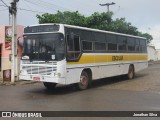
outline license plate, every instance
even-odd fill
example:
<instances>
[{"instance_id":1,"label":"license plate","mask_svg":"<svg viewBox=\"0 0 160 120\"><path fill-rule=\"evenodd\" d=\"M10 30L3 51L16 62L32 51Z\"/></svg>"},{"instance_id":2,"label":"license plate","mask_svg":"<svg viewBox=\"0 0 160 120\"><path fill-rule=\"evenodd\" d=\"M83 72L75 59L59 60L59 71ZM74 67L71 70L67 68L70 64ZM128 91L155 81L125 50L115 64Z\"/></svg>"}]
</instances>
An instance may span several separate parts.
<instances>
[{"instance_id":1,"label":"license plate","mask_svg":"<svg viewBox=\"0 0 160 120\"><path fill-rule=\"evenodd\" d=\"M40 81L40 77L33 77L33 80L38 81Z\"/></svg>"}]
</instances>

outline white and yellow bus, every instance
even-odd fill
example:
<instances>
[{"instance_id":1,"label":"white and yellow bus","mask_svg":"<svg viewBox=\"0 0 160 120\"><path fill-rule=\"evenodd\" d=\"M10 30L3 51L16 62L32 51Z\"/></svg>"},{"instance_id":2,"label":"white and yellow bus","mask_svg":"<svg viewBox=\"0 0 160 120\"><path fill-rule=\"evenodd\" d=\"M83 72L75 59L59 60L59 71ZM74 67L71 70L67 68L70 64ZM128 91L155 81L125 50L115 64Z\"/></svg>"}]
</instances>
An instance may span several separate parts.
<instances>
[{"instance_id":1,"label":"white and yellow bus","mask_svg":"<svg viewBox=\"0 0 160 120\"><path fill-rule=\"evenodd\" d=\"M40 24L38 25L29 26L24 29L24 35L23 51L21 61L20 76L18 77L22 80L26 80L39 81L43 82L45 87L49 89L53 89L57 84L72 84L76 83L79 89L83 90L88 88L91 84L92 80L121 75L126 75L130 79L134 78L135 73L148 67L147 56L147 46L145 38L129 35L93 29L63 24Z\"/></svg>"}]
</instances>

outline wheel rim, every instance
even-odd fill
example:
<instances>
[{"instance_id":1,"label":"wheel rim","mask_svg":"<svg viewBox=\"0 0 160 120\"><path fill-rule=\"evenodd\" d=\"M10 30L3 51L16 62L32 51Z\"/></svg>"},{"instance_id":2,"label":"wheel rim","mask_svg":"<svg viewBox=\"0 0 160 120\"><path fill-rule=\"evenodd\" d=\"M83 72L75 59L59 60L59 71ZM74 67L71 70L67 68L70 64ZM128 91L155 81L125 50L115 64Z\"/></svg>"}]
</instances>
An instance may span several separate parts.
<instances>
[{"instance_id":1,"label":"wheel rim","mask_svg":"<svg viewBox=\"0 0 160 120\"><path fill-rule=\"evenodd\" d=\"M82 74L80 78L80 84L79 84L81 88L82 89L86 89L88 85L88 79L87 75Z\"/></svg>"},{"instance_id":2,"label":"wheel rim","mask_svg":"<svg viewBox=\"0 0 160 120\"><path fill-rule=\"evenodd\" d=\"M88 85L88 81L86 76L81 76L80 81L80 82L83 86L87 86Z\"/></svg>"}]
</instances>

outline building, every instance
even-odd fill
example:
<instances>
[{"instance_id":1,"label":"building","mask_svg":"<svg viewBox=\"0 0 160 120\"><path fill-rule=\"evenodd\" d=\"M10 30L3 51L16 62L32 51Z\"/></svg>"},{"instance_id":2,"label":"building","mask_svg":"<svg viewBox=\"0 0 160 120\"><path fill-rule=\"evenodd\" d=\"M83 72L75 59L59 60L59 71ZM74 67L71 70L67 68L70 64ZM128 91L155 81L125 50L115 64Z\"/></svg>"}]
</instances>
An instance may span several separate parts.
<instances>
[{"instance_id":1,"label":"building","mask_svg":"<svg viewBox=\"0 0 160 120\"><path fill-rule=\"evenodd\" d=\"M3 77L3 71L6 70L10 70L11 68L11 63L10 59L11 53L12 33L12 27L10 26L0 25L0 77ZM22 36L23 35L24 27L25 26L22 26L18 25L17 28L17 39L18 37L18 36ZM18 62L19 62L22 51L22 47L20 46L18 46ZM22 38L18 39L22 42L23 40ZM19 66L18 67L19 69Z\"/></svg>"},{"instance_id":2,"label":"building","mask_svg":"<svg viewBox=\"0 0 160 120\"><path fill-rule=\"evenodd\" d=\"M157 57L159 61L160 59L160 49L157 49Z\"/></svg>"},{"instance_id":3,"label":"building","mask_svg":"<svg viewBox=\"0 0 160 120\"><path fill-rule=\"evenodd\" d=\"M149 46L148 44L147 48L148 54L148 61L157 61L158 60L157 53L157 52L154 46Z\"/></svg>"}]
</instances>

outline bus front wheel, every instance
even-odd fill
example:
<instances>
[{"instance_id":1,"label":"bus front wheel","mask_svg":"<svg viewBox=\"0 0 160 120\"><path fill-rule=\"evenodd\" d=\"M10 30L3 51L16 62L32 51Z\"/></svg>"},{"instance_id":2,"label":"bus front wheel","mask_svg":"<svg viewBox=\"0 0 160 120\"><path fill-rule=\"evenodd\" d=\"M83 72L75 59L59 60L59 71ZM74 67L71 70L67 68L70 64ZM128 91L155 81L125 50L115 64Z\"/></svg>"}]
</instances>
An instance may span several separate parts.
<instances>
[{"instance_id":1,"label":"bus front wheel","mask_svg":"<svg viewBox=\"0 0 160 120\"><path fill-rule=\"evenodd\" d=\"M80 80L80 81L77 85L77 86L79 90L83 90L87 89L90 83L90 80L88 75L86 71L84 71L81 73Z\"/></svg>"},{"instance_id":2,"label":"bus front wheel","mask_svg":"<svg viewBox=\"0 0 160 120\"><path fill-rule=\"evenodd\" d=\"M128 71L127 78L129 79L133 79L135 77L135 73L134 66L132 65L130 65Z\"/></svg>"},{"instance_id":3,"label":"bus front wheel","mask_svg":"<svg viewBox=\"0 0 160 120\"><path fill-rule=\"evenodd\" d=\"M44 86L49 90L54 90L54 88L55 88L57 83L55 83L43 82Z\"/></svg>"}]
</instances>

